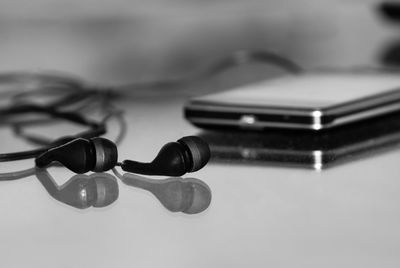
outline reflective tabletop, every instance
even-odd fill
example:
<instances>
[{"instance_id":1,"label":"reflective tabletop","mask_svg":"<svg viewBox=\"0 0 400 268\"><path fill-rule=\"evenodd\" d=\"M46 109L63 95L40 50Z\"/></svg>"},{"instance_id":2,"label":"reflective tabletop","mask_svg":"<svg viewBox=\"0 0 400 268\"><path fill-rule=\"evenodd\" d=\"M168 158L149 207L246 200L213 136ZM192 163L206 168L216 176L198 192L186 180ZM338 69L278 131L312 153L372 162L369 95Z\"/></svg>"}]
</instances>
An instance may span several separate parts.
<instances>
[{"instance_id":1,"label":"reflective tabletop","mask_svg":"<svg viewBox=\"0 0 400 268\"><path fill-rule=\"evenodd\" d=\"M118 185L118 198L111 205L101 208L79 209L55 199L34 174L23 179L1 182L0 192L1 234L0 250L3 254L1 262L4 267L215 267L397 267L400 261L398 254L400 246L400 182L398 178L400 150L395 143L384 150L376 150L372 153L351 158L327 169L318 170L296 166L277 165L271 162L241 163L229 158L224 161L211 161L203 170L183 176L185 180L192 178L202 181L210 190L210 203L202 213L190 214L168 210L161 200L150 191L128 185L110 171L104 177L114 177ZM182 96L158 97L143 97L122 101L118 104L125 110L128 129L126 137L118 147L119 158L151 161L163 143L176 140L183 136L204 133L185 121L182 115L182 108L186 98ZM12 136L9 130L1 128L2 151L7 152L26 148L27 144ZM75 174L61 167L50 167L47 171L60 188ZM17 171L33 167L32 159L1 164L1 172ZM56 131L61 135L69 130L67 126L60 126ZM109 136L115 135L112 124ZM156 177L152 180L163 180L167 177Z\"/></svg>"}]
</instances>

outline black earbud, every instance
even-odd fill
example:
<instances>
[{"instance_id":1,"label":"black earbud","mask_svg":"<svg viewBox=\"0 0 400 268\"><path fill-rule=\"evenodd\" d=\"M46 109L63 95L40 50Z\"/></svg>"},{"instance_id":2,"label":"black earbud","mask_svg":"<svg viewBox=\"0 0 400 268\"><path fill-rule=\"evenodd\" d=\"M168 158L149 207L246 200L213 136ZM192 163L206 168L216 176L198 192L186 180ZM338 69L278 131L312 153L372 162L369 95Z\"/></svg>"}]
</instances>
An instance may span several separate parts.
<instances>
[{"instance_id":1,"label":"black earbud","mask_svg":"<svg viewBox=\"0 0 400 268\"><path fill-rule=\"evenodd\" d=\"M120 177L123 183L146 190L154 194L164 207L173 212L182 212L188 214L194 214L199 213L208 208L211 202L211 191L208 185L204 182L198 179L192 178L188 178L184 179L176 177L160 180L151 179L133 174L126 173Z\"/></svg>"},{"instance_id":2,"label":"black earbud","mask_svg":"<svg viewBox=\"0 0 400 268\"><path fill-rule=\"evenodd\" d=\"M105 207L111 204L118 199L119 193L118 183L115 177L106 173L94 173L89 176L80 174L74 176L61 186L58 186L46 169L36 168L36 176L51 196L57 200L70 206L80 209L84 209L90 207Z\"/></svg>"},{"instance_id":3,"label":"black earbud","mask_svg":"<svg viewBox=\"0 0 400 268\"><path fill-rule=\"evenodd\" d=\"M117 162L118 156L116 145L108 139L97 137L99 138L87 139L79 138L57 147L51 149L38 156L35 160L36 166L40 168L43 168L55 161L60 163L72 171L79 174L89 172L87 171L101 172L109 170L115 166Z\"/></svg>"},{"instance_id":4,"label":"black earbud","mask_svg":"<svg viewBox=\"0 0 400 268\"><path fill-rule=\"evenodd\" d=\"M188 136L180 139L176 142L171 142L165 145L151 163L142 163L130 160L123 161L121 165L122 169L129 172L150 175L181 176L188 172L193 172L198 170L205 166L210 158L210 150L208 144L197 136ZM101 172L109 170L117 165L118 154L117 149L115 144L107 139L98 137L89 140L80 138L67 142L67 143L51 149L38 156L35 160L37 167L43 168L55 161L60 163L75 173L85 173L89 171Z\"/></svg>"},{"instance_id":5,"label":"black earbud","mask_svg":"<svg viewBox=\"0 0 400 268\"><path fill-rule=\"evenodd\" d=\"M204 167L210 159L210 150L208 144L200 138L196 136L187 136L180 139L176 142L170 142L163 146L158 154L152 162L148 163L143 163L130 160L126 160L122 162L121 167L124 171L141 174L150 175L181 176L188 172L194 172Z\"/></svg>"}]
</instances>

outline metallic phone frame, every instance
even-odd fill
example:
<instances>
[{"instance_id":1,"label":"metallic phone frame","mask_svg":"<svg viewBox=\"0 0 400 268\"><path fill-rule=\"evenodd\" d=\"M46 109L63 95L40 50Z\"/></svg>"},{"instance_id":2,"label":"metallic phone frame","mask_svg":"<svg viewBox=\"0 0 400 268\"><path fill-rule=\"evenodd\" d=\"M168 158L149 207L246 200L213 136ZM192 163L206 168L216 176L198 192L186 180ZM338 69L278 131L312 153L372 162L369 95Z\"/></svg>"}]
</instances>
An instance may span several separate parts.
<instances>
[{"instance_id":1,"label":"metallic phone frame","mask_svg":"<svg viewBox=\"0 0 400 268\"><path fill-rule=\"evenodd\" d=\"M231 104L199 98L193 99L186 104L184 108L184 114L186 119L195 125L204 128L219 128L230 127L251 130L258 130L266 128L281 128L311 130L316 131L335 127L390 113L400 110L400 88L341 103L325 107L321 107L305 108L299 107L248 105Z\"/></svg>"}]
</instances>

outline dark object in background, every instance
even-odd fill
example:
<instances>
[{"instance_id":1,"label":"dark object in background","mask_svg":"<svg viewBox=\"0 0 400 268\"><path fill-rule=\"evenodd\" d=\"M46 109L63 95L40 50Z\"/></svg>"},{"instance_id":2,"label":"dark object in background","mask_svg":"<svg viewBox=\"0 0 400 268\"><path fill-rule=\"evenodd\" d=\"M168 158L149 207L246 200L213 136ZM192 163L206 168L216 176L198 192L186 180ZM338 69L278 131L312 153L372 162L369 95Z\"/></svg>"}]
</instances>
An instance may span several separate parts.
<instances>
[{"instance_id":1,"label":"dark object in background","mask_svg":"<svg viewBox=\"0 0 400 268\"><path fill-rule=\"evenodd\" d=\"M381 60L384 65L388 66L392 66L396 67L400 66L400 41L396 41L394 42L393 42L387 46L381 56Z\"/></svg>"},{"instance_id":2,"label":"dark object in background","mask_svg":"<svg viewBox=\"0 0 400 268\"><path fill-rule=\"evenodd\" d=\"M386 19L392 22L399 23L400 23L400 3L398 2L384 2L380 4L378 8L379 13Z\"/></svg>"},{"instance_id":3,"label":"dark object in background","mask_svg":"<svg viewBox=\"0 0 400 268\"><path fill-rule=\"evenodd\" d=\"M211 161L222 162L230 162L247 164L293 166L320 169L327 167L335 163L346 162L357 159L361 157L379 150L393 148L395 145L400 143L400 113L396 113L380 117L341 127L329 132L314 133L307 131L294 131L278 129L273 129L267 130L263 133L235 132L210 132L212 131L203 132L200 136L208 142L210 146L212 156Z\"/></svg>"},{"instance_id":4,"label":"dark object in background","mask_svg":"<svg viewBox=\"0 0 400 268\"><path fill-rule=\"evenodd\" d=\"M381 16L388 21L395 24L400 24L400 2L382 2L378 7L378 11ZM381 57L381 61L384 65L391 66L400 66L400 41L392 41L384 50Z\"/></svg>"}]
</instances>

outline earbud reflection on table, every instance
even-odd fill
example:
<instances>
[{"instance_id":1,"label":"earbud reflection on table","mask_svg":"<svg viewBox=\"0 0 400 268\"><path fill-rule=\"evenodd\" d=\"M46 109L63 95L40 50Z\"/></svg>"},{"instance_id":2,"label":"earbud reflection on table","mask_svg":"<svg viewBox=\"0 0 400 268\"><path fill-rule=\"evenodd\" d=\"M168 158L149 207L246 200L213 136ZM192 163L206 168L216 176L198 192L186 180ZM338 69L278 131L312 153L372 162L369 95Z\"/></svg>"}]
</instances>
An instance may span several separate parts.
<instances>
[{"instance_id":1,"label":"earbud reflection on table","mask_svg":"<svg viewBox=\"0 0 400 268\"><path fill-rule=\"evenodd\" d=\"M92 206L95 207L106 207L116 201L119 195L119 190L116 178L110 174L104 173L95 173L88 176L88 175L79 174L74 176L61 186L58 185L46 169L36 168L36 176L51 196L57 200L70 206L80 209L84 209Z\"/></svg>"},{"instance_id":2,"label":"earbud reflection on table","mask_svg":"<svg viewBox=\"0 0 400 268\"><path fill-rule=\"evenodd\" d=\"M168 178L159 180L146 178L135 174L126 173L123 175L119 176L123 183L132 186L147 190L148 191L155 195L165 208L173 212L182 212L188 214L194 214L199 213L207 209L211 202L211 191L208 185L204 182L198 179L192 178L188 178L184 179L179 177Z\"/></svg>"}]
</instances>

